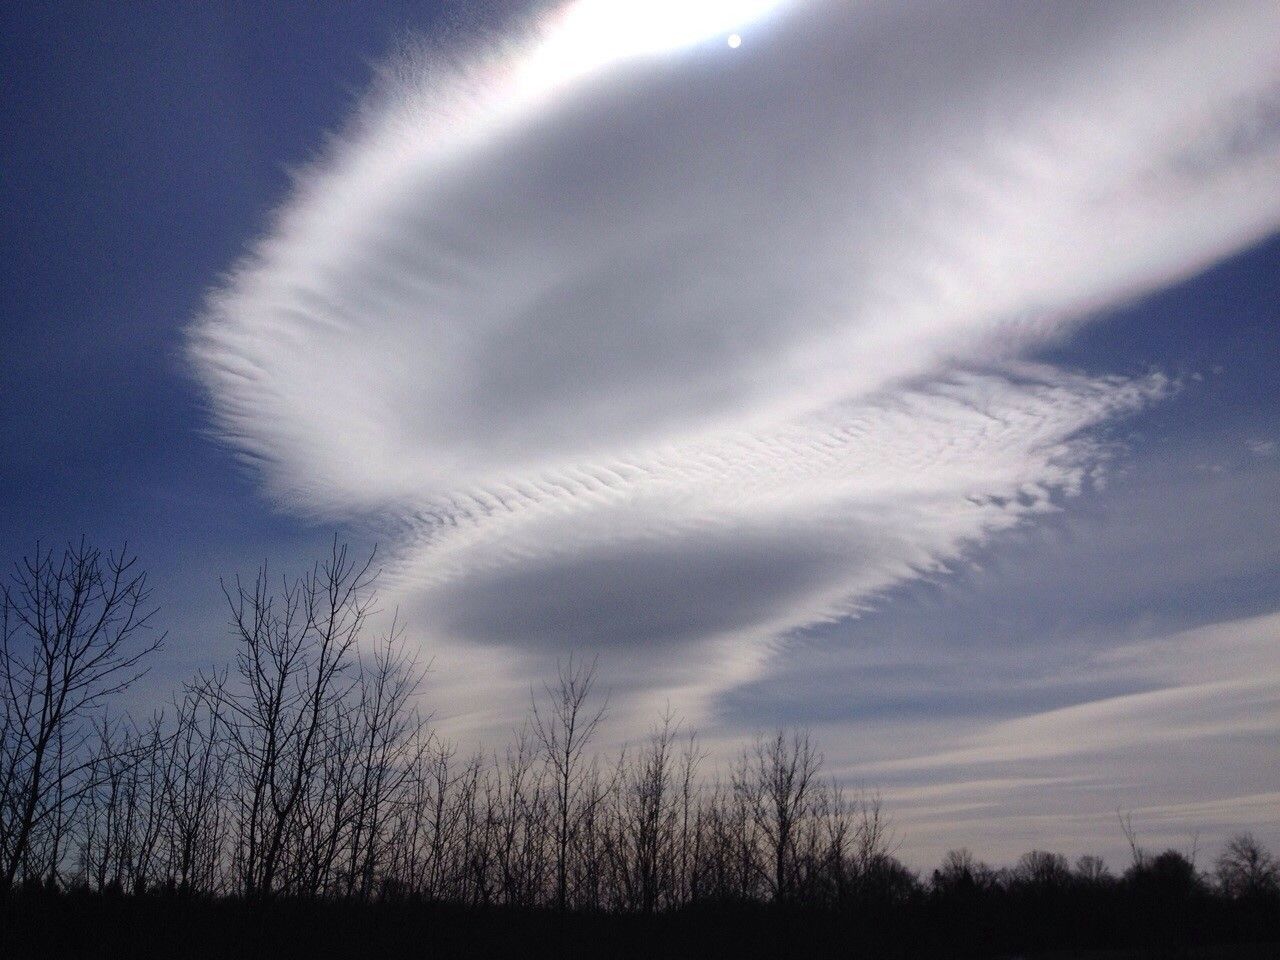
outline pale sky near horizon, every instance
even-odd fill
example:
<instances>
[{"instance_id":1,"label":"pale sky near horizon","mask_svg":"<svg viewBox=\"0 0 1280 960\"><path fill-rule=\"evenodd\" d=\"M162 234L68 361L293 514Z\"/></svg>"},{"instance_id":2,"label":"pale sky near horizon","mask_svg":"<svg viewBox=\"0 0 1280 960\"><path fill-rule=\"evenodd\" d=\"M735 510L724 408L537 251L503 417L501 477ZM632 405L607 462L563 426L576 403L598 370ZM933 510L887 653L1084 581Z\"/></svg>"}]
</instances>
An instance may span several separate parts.
<instances>
[{"instance_id":1,"label":"pale sky near horizon","mask_svg":"<svg viewBox=\"0 0 1280 960\"><path fill-rule=\"evenodd\" d=\"M1280 849L1280 55L1280 9L1272 3L901 3L836 0L579 0L570 3L213 5L7 9L4 15L4 350L0 352L0 547L15 560L38 539L128 540L152 573L169 640L138 704L228 651L217 576L307 564L334 534L379 549L384 610L398 609L433 668L426 694L443 727L466 743L499 739L521 719L531 685L571 652L596 657L611 704L610 744L641 732L669 704L719 753L776 724L809 727L842 781L883 794L910 863L926 867L955 845L1000 862L1034 847L1121 857L1120 808L1151 846L1216 846L1243 827Z\"/></svg>"}]
</instances>

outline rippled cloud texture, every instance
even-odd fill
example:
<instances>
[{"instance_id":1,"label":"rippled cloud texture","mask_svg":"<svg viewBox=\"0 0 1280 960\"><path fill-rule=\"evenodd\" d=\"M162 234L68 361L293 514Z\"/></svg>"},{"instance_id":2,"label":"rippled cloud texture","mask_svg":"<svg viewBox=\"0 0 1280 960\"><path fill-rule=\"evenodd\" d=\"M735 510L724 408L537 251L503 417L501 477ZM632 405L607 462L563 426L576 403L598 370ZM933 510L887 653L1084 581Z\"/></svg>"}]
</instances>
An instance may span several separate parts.
<instances>
[{"instance_id":1,"label":"rippled cloud texture","mask_svg":"<svg viewBox=\"0 0 1280 960\"><path fill-rule=\"evenodd\" d=\"M211 295L189 343L220 436L255 466L270 496L287 509L328 521L368 521L390 530L392 592L426 634L473 663L471 709L505 715L504 681L527 690L527 667L573 649L603 650L621 702L697 704L760 673L795 631L855 615L894 587L961 560L969 550L1056 507L1106 469L1108 426L1178 390L1173 375L1086 375L1026 359L1108 308L1182 277L1270 233L1279 223L1280 8L1273 3L1042 4L586 0L533 15L520 29L450 47L426 42L389 64L360 112L298 180L268 231ZM965 748L982 757L1005 749L990 737Z\"/></svg>"}]
</instances>

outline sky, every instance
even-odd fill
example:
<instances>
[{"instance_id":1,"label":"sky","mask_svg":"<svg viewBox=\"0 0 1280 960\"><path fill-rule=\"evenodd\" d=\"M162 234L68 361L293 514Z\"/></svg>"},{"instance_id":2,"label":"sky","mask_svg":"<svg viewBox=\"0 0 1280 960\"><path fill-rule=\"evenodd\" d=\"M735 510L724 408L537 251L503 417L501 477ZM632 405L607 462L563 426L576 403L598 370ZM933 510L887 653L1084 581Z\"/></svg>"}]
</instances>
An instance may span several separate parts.
<instances>
[{"instance_id":1,"label":"sky","mask_svg":"<svg viewBox=\"0 0 1280 960\"><path fill-rule=\"evenodd\" d=\"M922 866L962 844L997 862L1034 847L1121 857L1120 808L1150 846L1211 847L1244 826L1280 848L1280 133L1280 13L1272 3L899 3L834 0L577 1L573 3L6 5L3 16L0 343L0 557L71 538L130 545L150 571L168 641L136 700L155 699L231 649L217 577L306 565L336 534L380 555L383 600L433 665L426 695L442 727L464 742L499 741L519 722L533 683L571 653L597 657L614 742L638 734L669 706L721 757L751 734L782 724L809 728L845 784L880 792L897 822L905 859Z\"/></svg>"}]
</instances>

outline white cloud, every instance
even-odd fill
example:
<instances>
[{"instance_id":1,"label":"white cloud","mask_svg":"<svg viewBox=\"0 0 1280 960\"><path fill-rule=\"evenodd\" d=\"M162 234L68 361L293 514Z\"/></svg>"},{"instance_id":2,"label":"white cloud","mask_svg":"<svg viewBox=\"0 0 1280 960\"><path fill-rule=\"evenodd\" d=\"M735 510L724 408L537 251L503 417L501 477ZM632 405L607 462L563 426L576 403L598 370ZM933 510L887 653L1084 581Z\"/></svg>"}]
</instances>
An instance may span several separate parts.
<instances>
[{"instance_id":1,"label":"white cloud","mask_svg":"<svg viewBox=\"0 0 1280 960\"><path fill-rule=\"evenodd\" d=\"M1135 747L1169 742L1180 743L1241 734L1268 734L1280 729L1280 671L1268 675L1173 687L1112 697L1003 721L986 730L970 745L930 755L904 758L865 766L863 773L1015 763L1019 761L1123 751Z\"/></svg>"},{"instance_id":2,"label":"white cloud","mask_svg":"<svg viewBox=\"0 0 1280 960\"><path fill-rule=\"evenodd\" d=\"M222 437L256 464L271 497L308 516L373 520L395 530L396 590L442 645L501 687L487 642L530 656L571 645L604 645L636 688L703 692L748 675L784 633L853 612L893 584L944 564L1086 483L1104 453L1089 431L1165 393L1164 380L1087 377L1018 362L1019 355L1111 305L1223 256L1280 224L1280 145L1272 130L1278 78L1270 52L1280 15L1273 3L904 7L833 2L673 4L577 4L463 56L430 49L385 71L383 87L323 160L302 175L271 229L213 294L192 332L191 353ZM751 42L729 50L721 34L749 27Z\"/></svg>"},{"instance_id":3,"label":"white cloud","mask_svg":"<svg viewBox=\"0 0 1280 960\"><path fill-rule=\"evenodd\" d=\"M1186 848L1199 835L1204 849L1217 849L1230 833L1251 828L1270 844L1280 841L1274 746L1280 727L1280 612L1223 621L1094 650L1063 671L1080 689L1122 688L1126 693L1079 695L1064 707L997 708L994 719L971 709L961 716L893 716L828 725L819 731L835 771L850 784L877 784L908 841L909 858L920 865L935 864L947 848L967 844L989 857L1009 861L1031 846L1106 854L1115 867L1124 867L1126 858L1116 810L1131 811L1145 846ZM1065 677L1049 669L1038 677L1042 703ZM1031 650L1032 665L1052 666L1053 649ZM866 700L866 689L849 689L849 698ZM958 677L960 686L973 685L975 677ZM927 683L916 696L928 698Z\"/></svg>"}]
</instances>

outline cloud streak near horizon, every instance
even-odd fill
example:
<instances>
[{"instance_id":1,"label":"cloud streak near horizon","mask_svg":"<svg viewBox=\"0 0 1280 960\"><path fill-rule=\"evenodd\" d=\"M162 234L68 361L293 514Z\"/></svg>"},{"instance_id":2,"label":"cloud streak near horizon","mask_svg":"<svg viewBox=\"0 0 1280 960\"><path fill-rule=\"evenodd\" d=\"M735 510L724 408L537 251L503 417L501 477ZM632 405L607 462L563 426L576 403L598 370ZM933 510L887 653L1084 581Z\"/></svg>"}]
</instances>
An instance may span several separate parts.
<instances>
[{"instance_id":1,"label":"cloud streak near horizon","mask_svg":"<svg viewBox=\"0 0 1280 960\"><path fill-rule=\"evenodd\" d=\"M1105 428L1177 389L1168 375L1084 375L1027 359L1105 309L1160 287L1249 244L1280 226L1280 64L1274 50L1280 15L1274 4L904 4L749 0L635 4L586 0L544 10L515 31L447 48L425 42L391 63L347 129L304 171L267 231L216 289L190 332L190 358L209 395L215 432L255 467L268 495L287 509L325 520L371 521L393 531L393 591L432 631L483 656L496 645L533 655L602 646L637 694L708 693L751 677L788 633L855 614L896 584L961 560L967 549L1046 511L1093 480L1112 452Z\"/></svg>"}]
</instances>

